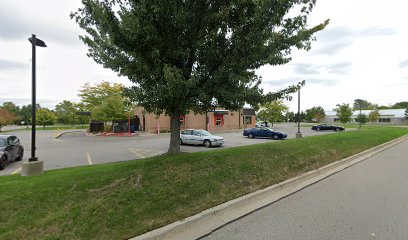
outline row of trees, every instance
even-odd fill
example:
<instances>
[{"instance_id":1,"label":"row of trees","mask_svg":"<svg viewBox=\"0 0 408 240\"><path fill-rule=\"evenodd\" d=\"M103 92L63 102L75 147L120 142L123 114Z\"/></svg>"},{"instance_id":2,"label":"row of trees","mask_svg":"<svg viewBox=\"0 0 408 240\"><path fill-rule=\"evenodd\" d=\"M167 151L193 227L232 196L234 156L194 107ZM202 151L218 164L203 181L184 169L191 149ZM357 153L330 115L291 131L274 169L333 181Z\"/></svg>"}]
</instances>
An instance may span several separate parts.
<instances>
[{"instance_id":1,"label":"row of trees","mask_svg":"<svg viewBox=\"0 0 408 240\"><path fill-rule=\"evenodd\" d=\"M359 110L361 105L361 109L366 110L372 110L391 109L408 109L408 102L404 101L402 102L398 102L394 104L388 106L375 104L365 100L361 99L356 99L353 104L353 109L355 110Z\"/></svg>"},{"instance_id":2,"label":"row of trees","mask_svg":"<svg viewBox=\"0 0 408 240\"><path fill-rule=\"evenodd\" d=\"M373 104L365 100L360 99L356 99L352 107L348 104L338 104L334 111L336 111L336 115L338 116L338 120L342 123L347 123L352 121L353 110L371 110L368 116L364 114L359 114L355 120L362 123L366 123L369 121L375 124L379 120L381 116L378 110L378 104ZM282 100L277 100L261 105L257 117L262 120L272 122L277 122L288 121L293 122L297 121L297 113L291 112L288 111L288 107L284 104ZM304 111L300 112L300 120L310 122L320 122L324 120L326 116L325 111L321 106L313 107ZM408 102L400 102L393 105L392 104L392 108L402 107L406 108L405 115L408 120Z\"/></svg>"},{"instance_id":3,"label":"row of trees","mask_svg":"<svg viewBox=\"0 0 408 240\"><path fill-rule=\"evenodd\" d=\"M123 96L124 86L121 84L111 84L107 82L103 82L94 86L93 86L88 83L83 86L78 95L79 95L81 99L79 103L64 100L56 105L54 111L37 105L36 107L37 111L37 124L44 126L57 124L70 125L74 125L88 123L90 117L78 114L80 112L91 112L93 119L106 122L116 120L126 119L131 108L133 107L129 102L128 98ZM12 124L23 125L31 125L31 118L32 110L31 105L18 106L12 102L5 102L0 108L0 131L2 126Z\"/></svg>"},{"instance_id":4,"label":"row of trees","mask_svg":"<svg viewBox=\"0 0 408 240\"><path fill-rule=\"evenodd\" d=\"M283 102L283 100L274 100L276 101L269 102L265 104L260 105L260 109L256 117L264 121L268 121L272 123L277 122L297 122L297 113L291 112L287 110L289 109ZM326 116L325 111L322 106L313 107L305 111L300 113L300 117L301 121L314 122L319 122L323 121Z\"/></svg>"},{"instance_id":5,"label":"row of trees","mask_svg":"<svg viewBox=\"0 0 408 240\"><path fill-rule=\"evenodd\" d=\"M357 110L354 108L356 105L353 106L353 108L348 104L339 104L338 103L337 108L334 109L338 118L339 121L344 124L352 121L353 110ZM358 114L356 119L355 120L360 123L366 123L369 121L373 123L375 123L379 120L381 116L378 110L376 109L372 109L368 115L364 114Z\"/></svg>"}]
</instances>

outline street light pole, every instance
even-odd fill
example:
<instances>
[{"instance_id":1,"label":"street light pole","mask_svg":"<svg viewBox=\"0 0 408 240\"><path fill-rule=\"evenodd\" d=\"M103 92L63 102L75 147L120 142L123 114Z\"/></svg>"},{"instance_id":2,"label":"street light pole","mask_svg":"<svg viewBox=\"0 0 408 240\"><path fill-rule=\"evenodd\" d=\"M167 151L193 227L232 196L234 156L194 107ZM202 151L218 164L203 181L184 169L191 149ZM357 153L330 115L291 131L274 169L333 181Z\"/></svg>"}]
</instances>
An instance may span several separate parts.
<instances>
[{"instance_id":1,"label":"street light pole","mask_svg":"<svg viewBox=\"0 0 408 240\"><path fill-rule=\"evenodd\" d=\"M36 144L36 43L35 45L36 39L36 35L33 34L31 40L32 38L32 90L32 121L31 142L31 157L29 160L29 162L37 161L38 160L35 156Z\"/></svg>"},{"instance_id":2,"label":"street light pole","mask_svg":"<svg viewBox=\"0 0 408 240\"><path fill-rule=\"evenodd\" d=\"M302 138L302 133L300 131L300 117L301 119L300 114L300 88L299 86L298 93L298 132L296 134L296 138Z\"/></svg>"},{"instance_id":3,"label":"street light pole","mask_svg":"<svg viewBox=\"0 0 408 240\"><path fill-rule=\"evenodd\" d=\"M43 47L47 47L43 40L37 39L35 34L32 34L32 37L28 39L32 45L32 121L31 144L31 157L27 160L29 161L22 164L21 175L24 176L28 176L35 175L39 174L43 172L43 161L39 161L35 155L36 147L36 46Z\"/></svg>"}]
</instances>

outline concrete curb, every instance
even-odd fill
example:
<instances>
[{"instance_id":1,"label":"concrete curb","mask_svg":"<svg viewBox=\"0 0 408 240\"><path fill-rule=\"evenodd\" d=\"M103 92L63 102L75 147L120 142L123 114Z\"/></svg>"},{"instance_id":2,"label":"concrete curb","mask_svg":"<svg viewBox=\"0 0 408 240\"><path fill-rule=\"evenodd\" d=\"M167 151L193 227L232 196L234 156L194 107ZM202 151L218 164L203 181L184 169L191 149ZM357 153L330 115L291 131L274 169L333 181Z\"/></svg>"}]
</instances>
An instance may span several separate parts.
<instances>
[{"instance_id":1,"label":"concrete curb","mask_svg":"<svg viewBox=\"0 0 408 240\"><path fill-rule=\"evenodd\" d=\"M206 210L195 215L133 238L131 240L175 239L196 239L205 236L231 222L279 200L317 182L369 158L374 155L408 139L408 134L401 137L377 146L344 159L337 161L313 171L308 172L296 177L246 195Z\"/></svg>"},{"instance_id":2,"label":"concrete curb","mask_svg":"<svg viewBox=\"0 0 408 240\"><path fill-rule=\"evenodd\" d=\"M74 131L69 131L57 133L57 134L52 137L57 138L58 138L65 134L72 133L82 133L85 131L77 130L72 130Z\"/></svg>"}]
</instances>

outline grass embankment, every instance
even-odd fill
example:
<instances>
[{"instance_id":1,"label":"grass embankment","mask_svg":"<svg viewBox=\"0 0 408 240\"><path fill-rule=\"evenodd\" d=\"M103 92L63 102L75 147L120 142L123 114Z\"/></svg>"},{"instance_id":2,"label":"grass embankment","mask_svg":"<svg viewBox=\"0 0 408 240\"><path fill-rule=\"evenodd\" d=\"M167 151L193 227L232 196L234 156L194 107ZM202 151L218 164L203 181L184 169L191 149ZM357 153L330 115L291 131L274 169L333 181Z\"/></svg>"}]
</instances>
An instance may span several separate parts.
<instances>
[{"instance_id":1,"label":"grass embankment","mask_svg":"<svg viewBox=\"0 0 408 240\"><path fill-rule=\"evenodd\" d=\"M40 176L31 177L9 176L0 178L0 239L123 239L132 237L181 219L240 196L285 180L300 174L362 151L408 133L408 128L377 128L331 134L292 140L281 141L235 148L221 149L208 152L191 153L174 156L160 156L149 159L50 171Z\"/></svg>"}]
</instances>

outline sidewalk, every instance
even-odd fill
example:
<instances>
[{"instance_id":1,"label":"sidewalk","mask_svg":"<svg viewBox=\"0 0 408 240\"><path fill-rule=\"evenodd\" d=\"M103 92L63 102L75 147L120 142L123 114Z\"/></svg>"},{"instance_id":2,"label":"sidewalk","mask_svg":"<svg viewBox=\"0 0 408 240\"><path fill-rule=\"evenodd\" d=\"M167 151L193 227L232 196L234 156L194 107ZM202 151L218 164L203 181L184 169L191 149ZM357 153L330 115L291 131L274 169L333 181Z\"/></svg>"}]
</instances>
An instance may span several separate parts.
<instances>
[{"instance_id":1,"label":"sidewalk","mask_svg":"<svg viewBox=\"0 0 408 240\"><path fill-rule=\"evenodd\" d=\"M391 147L408 140L408 134L401 137L377 146L352 156L330 164L285 181L257 191L209 209L195 215L133 238L130 240L175 239L197 239L207 235L216 230L232 222L288 196L348 168L369 158Z\"/></svg>"}]
</instances>

